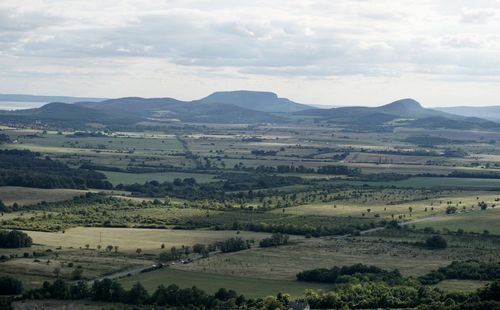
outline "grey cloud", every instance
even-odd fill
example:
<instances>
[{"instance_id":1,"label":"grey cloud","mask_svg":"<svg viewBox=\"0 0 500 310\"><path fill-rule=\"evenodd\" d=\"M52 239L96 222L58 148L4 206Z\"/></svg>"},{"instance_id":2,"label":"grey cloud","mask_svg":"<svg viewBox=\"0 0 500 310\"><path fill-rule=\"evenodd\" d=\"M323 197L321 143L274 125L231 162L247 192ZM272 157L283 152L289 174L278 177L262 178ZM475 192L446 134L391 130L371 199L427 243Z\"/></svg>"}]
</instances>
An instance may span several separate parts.
<instances>
[{"instance_id":1,"label":"grey cloud","mask_svg":"<svg viewBox=\"0 0 500 310\"><path fill-rule=\"evenodd\" d=\"M296 12L273 18L261 17L257 11L236 10L233 17L226 8L218 10L216 6L212 10L186 9L176 8L145 13L132 19L128 22L106 27L97 25L93 27L64 27L72 21L59 17L55 17L42 13L20 13L15 10L0 10L0 51L8 55L52 58L119 57L148 57L165 59L174 64L189 67L220 68L230 67L243 74L286 75L318 77L352 75L368 75L395 76L407 72L428 72L454 74L465 74L473 72L492 74L490 68L499 62L488 55L499 49L485 40L485 34L449 34L435 35L431 33L420 34L406 25L405 14L379 11L372 12L360 11L358 15L361 25L349 22L342 16L307 18ZM478 23L492 17L490 10L463 10L462 21ZM390 20L390 27L384 24L383 20ZM328 0L321 5L328 6ZM383 24L378 28L374 24Z\"/></svg>"}]
</instances>

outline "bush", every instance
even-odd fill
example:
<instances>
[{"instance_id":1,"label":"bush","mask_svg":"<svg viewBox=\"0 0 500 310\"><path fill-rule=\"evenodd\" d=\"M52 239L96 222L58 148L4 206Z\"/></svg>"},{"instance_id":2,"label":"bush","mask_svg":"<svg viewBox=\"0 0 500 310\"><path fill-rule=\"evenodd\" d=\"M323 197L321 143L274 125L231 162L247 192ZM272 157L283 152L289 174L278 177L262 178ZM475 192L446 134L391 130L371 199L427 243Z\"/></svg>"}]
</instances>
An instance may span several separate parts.
<instances>
[{"instance_id":1,"label":"bush","mask_svg":"<svg viewBox=\"0 0 500 310\"><path fill-rule=\"evenodd\" d=\"M426 247L430 249L443 249L447 248L447 242L442 236L436 235L426 239L425 244Z\"/></svg>"},{"instance_id":2,"label":"bush","mask_svg":"<svg viewBox=\"0 0 500 310\"><path fill-rule=\"evenodd\" d=\"M284 235L280 233L275 233L269 238L265 238L260 241L259 244L260 247L276 247L280 245L284 245L288 244L289 239L289 235Z\"/></svg>"},{"instance_id":3,"label":"bush","mask_svg":"<svg viewBox=\"0 0 500 310\"><path fill-rule=\"evenodd\" d=\"M22 293L23 289L22 282L14 278L7 276L3 276L1 277L0 278L0 295L17 295Z\"/></svg>"},{"instance_id":4,"label":"bush","mask_svg":"<svg viewBox=\"0 0 500 310\"><path fill-rule=\"evenodd\" d=\"M32 239L26 233L19 231L13 230L11 231L0 231L0 248L13 248L30 247L32 244Z\"/></svg>"}]
</instances>

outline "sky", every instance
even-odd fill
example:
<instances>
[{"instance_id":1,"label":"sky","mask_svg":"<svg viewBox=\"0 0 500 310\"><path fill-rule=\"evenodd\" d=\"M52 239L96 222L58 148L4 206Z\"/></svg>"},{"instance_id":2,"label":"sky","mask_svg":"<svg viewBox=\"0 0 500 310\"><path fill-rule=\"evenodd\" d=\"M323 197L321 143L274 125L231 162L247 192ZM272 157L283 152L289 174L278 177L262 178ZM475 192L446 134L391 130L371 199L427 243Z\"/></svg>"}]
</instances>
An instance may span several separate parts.
<instances>
[{"instance_id":1,"label":"sky","mask_svg":"<svg viewBox=\"0 0 500 310\"><path fill-rule=\"evenodd\" d=\"M280 96L304 103L336 106L353 105L376 106L402 98L412 97L428 107L466 105L500 105L500 0L376 0L275 0L271 1L151 0L0 0L0 93L105 97L109 98L131 96L154 97L172 97L185 100L199 99L214 91L247 89L276 92Z\"/></svg>"}]
</instances>

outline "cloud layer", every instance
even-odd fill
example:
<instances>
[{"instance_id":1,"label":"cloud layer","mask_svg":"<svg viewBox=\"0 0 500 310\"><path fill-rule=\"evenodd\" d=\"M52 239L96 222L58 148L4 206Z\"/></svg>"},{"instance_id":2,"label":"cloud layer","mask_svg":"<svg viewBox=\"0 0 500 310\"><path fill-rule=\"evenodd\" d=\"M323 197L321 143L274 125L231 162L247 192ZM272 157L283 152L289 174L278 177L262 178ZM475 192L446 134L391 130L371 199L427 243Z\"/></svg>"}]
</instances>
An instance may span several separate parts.
<instances>
[{"instance_id":1,"label":"cloud layer","mask_svg":"<svg viewBox=\"0 0 500 310\"><path fill-rule=\"evenodd\" d=\"M500 94L497 90L500 79L500 2L492 0L466 1L429 0L413 1L326 0L248 1L204 0L200 1L158 0L119 1L3 0L0 4L0 91L106 96L142 95L194 98L214 89L275 87L283 95L292 95L302 100L336 104L371 103L376 95L380 101L405 94L420 96L435 105L445 105L455 97L473 101L468 104L491 104ZM354 93L351 99L346 96L360 87L369 91L371 87L363 84L392 85L392 90L380 94L368 93L364 97ZM460 96L449 95L438 89L452 89L452 85L457 85L457 92L469 92ZM288 85L303 85L301 93ZM324 87L334 89L335 93L327 91Z\"/></svg>"}]
</instances>

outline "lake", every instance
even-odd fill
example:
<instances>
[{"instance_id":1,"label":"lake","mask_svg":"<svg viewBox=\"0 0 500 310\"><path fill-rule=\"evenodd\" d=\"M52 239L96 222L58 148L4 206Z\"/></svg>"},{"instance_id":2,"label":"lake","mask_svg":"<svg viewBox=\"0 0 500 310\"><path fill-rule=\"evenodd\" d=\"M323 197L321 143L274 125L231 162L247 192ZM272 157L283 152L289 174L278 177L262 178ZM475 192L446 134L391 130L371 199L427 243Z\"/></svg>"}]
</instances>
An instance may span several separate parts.
<instances>
[{"instance_id":1,"label":"lake","mask_svg":"<svg viewBox=\"0 0 500 310\"><path fill-rule=\"evenodd\" d=\"M48 102L30 102L10 101L0 101L0 110L13 110L26 109L37 108L42 106Z\"/></svg>"}]
</instances>

